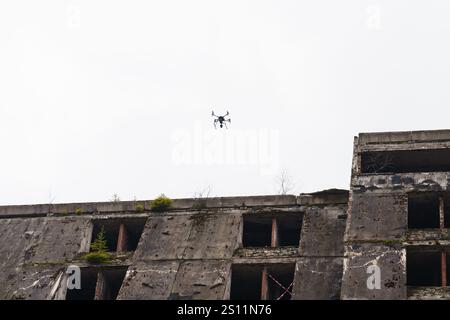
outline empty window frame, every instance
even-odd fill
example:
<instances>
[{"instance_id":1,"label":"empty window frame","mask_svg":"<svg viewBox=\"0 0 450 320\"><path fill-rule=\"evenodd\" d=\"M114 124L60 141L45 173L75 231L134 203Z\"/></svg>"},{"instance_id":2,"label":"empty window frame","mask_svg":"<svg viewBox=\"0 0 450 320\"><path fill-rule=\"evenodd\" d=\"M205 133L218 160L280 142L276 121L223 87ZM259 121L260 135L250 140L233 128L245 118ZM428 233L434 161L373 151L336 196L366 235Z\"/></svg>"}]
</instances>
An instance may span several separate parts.
<instances>
[{"instance_id":1,"label":"empty window frame","mask_svg":"<svg viewBox=\"0 0 450 320\"><path fill-rule=\"evenodd\" d=\"M99 233L103 228L109 252L120 252L133 251L136 249L145 225L146 219L142 219L128 219L124 220L114 219L97 220L93 222L93 230L91 242L95 241Z\"/></svg>"},{"instance_id":2,"label":"empty window frame","mask_svg":"<svg viewBox=\"0 0 450 320\"><path fill-rule=\"evenodd\" d=\"M242 239L243 247L273 247L294 246L298 247L300 238L302 223L302 216L298 214L278 214L275 216L260 216L256 214L244 215L243 220L243 232Z\"/></svg>"},{"instance_id":3,"label":"empty window frame","mask_svg":"<svg viewBox=\"0 0 450 320\"><path fill-rule=\"evenodd\" d=\"M230 300L260 300L261 298L262 267L254 265L232 265Z\"/></svg>"},{"instance_id":4,"label":"empty window frame","mask_svg":"<svg viewBox=\"0 0 450 320\"><path fill-rule=\"evenodd\" d=\"M285 246L294 246L299 247L300 236L302 224L302 219L297 215L284 215L276 218L277 223L278 239L278 246L282 247Z\"/></svg>"},{"instance_id":5,"label":"empty window frame","mask_svg":"<svg viewBox=\"0 0 450 320\"><path fill-rule=\"evenodd\" d=\"M292 293L295 268L295 264L280 264L258 265L241 265L237 264L232 266L232 275L230 297L231 300L290 300L292 297Z\"/></svg>"},{"instance_id":6,"label":"empty window frame","mask_svg":"<svg viewBox=\"0 0 450 320\"><path fill-rule=\"evenodd\" d=\"M81 269L81 289L71 289L67 288L66 295L66 300L115 300L118 294L124 279L127 269L126 267L120 267L107 270L101 270L86 268Z\"/></svg>"},{"instance_id":7,"label":"empty window frame","mask_svg":"<svg viewBox=\"0 0 450 320\"><path fill-rule=\"evenodd\" d=\"M280 264L278 265L273 265L266 267L263 271L263 285L265 280L267 283L267 290L268 291L264 292L264 286L262 289L262 293L263 299L268 300L289 300L292 298L292 294L294 282L295 264Z\"/></svg>"},{"instance_id":8,"label":"empty window frame","mask_svg":"<svg viewBox=\"0 0 450 320\"><path fill-rule=\"evenodd\" d=\"M114 269L105 271L101 271L98 273L95 300L116 300L118 294L123 282L126 272L127 268L118 268Z\"/></svg>"},{"instance_id":9,"label":"empty window frame","mask_svg":"<svg viewBox=\"0 0 450 320\"><path fill-rule=\"evenodd\" d=\"M431 149L429 150L409 150L389 151L365 152L361 154L361 172L374 174L375 173L403 173L426 172L445 172L450 171L450 149Z\"/></svg>"},{"instance_id":10,"label":"empty window frame","mask_svg":"<svg viewBox=\"0 0 450 320\"><path fill-rule=\"evenodd\" d=\"M425 192L426 193L412 193L408 194L408 229L419 229L440 228L440 199L438 194Z\"/></svg>"},{"instance_id":11,"label":"empty window frame","mask_svg":"<svg viewBox=\"0 0 450 320\"><path fill-rule=\"evenodd\" d=\"M244 216L243 221L243 247L270 247L272 240L272 233L273 217Z\"/></svg>"},{"instance_id":12,"label":"empty window frame","mask_svg":"<svg viewBox=\"0 0 450 320\"><path fill-rule=\"evenodd\" d=\"M448 285L448 255L444 249L438 248L411 247L407 249L407 285L417 287L444 287Z\"/></svg>"}]
</instances>

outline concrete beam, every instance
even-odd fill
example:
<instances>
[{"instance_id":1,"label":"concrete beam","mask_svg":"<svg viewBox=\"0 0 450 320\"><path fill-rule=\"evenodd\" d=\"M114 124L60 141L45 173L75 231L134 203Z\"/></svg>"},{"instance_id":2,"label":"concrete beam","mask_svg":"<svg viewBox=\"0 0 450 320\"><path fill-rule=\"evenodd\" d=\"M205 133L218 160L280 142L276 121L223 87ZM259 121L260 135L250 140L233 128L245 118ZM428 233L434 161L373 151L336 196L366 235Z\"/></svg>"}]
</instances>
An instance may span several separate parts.
<instances>
[{"instance_id":1,"label":"concrete beam","mask_svg":"<svg viewBox=\"0 0 450 320\"><path fill-rule=\"evenodd\" d=\"M429 130L425 131L414 131L392 132L385 132L363 133L359 133L359 144L372 144L395 143L399 143L410 142L414 141L419 142L446 141L450 141L450 130Z\"/></svg>"},{"instance_id":2,"label":"concrete beam","mask_svg":"<svg viewBox=\"0 0 450 320\"><path fill-rule=\"evenodd\" d=\"M134 213L138 210L138 206L143 206L145 211L150 211L152 200L145 200L141 201L100 202L82 203L48 204L0 206L0 218L36 216L59 215L57 214L68 215L99 214L125 213L124 212ZM254 207L287 206L293 206L297 204L297 197L294 195L267 195L265 196L231 197L226 197L208 198L205 203L205 208L231 208ZM171 210L190 210L195 208L196 199L191 198L187 199L173 199Z\"/></svg>"}]
</instances>

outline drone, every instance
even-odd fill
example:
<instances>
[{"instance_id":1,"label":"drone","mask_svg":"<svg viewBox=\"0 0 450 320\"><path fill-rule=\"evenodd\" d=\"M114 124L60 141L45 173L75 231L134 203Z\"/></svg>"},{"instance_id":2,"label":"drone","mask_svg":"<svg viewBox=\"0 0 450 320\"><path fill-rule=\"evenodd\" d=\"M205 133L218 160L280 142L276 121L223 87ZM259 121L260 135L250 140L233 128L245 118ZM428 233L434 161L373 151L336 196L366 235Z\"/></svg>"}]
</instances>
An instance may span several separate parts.
<instances>
[{"instance_id":1,"label":"drone","mask_svg":"<svg viewBox=\"0 0 450 320\"><path fill-rule=\"evenodd\" d=\"M227 130L228 128L225 122L227 122L231 123L231 119L226 119L227 116L229 116L229 112L227 111L226 115L222 116L218 116L214 114L214 111L212 111L212 116L217 118L215 119L214 120L214 126L217 130L217 123L219 123L221 129L224 125Z\"/></svg>"}]
</instances>

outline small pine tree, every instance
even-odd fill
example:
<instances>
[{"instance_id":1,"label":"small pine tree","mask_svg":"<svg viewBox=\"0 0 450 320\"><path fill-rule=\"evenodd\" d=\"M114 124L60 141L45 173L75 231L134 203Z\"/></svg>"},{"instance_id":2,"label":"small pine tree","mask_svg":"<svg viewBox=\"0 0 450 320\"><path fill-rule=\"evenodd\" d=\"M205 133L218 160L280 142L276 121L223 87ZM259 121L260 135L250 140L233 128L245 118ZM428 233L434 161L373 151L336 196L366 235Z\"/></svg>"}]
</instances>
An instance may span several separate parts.
<instances>
[{"instance_id":1,"label":"small pine tree","mask_svg":"<svg viewBox=\"0 0 450 320\"><path fill-rule=\"evenodd\" d=\"M111 256L109 252L107 252L108 248L107 243L105 236L104 226L103 228L103 225L95 240L91 245L91 252L87 253L82 257L90 263L97 264L107 263L111 260Z\"/></svg>"},{"instance_id":2,"label":"small pine tree","mask_svg":"<svg viewBox=\"0 0 450 320\"><path fill-rule=\"evenodd\" d=\"M97 235L97 236L95 240L91 245L91 251L94 252L107 252L108 247L107 245L107 241L105 237L105 235L104 226L102 226L100 231Z\"/></svg>"}]
</instances>

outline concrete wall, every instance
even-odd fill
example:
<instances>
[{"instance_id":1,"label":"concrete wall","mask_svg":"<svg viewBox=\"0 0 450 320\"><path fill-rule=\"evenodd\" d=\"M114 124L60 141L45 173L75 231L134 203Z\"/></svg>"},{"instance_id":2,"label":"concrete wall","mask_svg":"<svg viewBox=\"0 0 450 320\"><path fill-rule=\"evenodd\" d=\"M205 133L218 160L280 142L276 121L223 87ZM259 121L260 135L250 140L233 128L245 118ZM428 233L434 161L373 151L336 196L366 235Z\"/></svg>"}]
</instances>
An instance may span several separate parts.
<instances>
[{"instance_id":1,"label":"concrete wall","mask_svg":"<svg viewBox=\"0 0 450 320\"><path fill-rule=\"evenodd\" d=\"M300 244L300 253L301 257L297 260L296 275L294 291L294 299L319 299L323 300L334 299L339 299L340 294L344 251L343 242L343 236L345 228L347 215L346 213L347 209L347 205L327 205L323 206L313 206L306 208L303 225Z\"/></svg>"},{"instance_id":2,"label":"concrete wall","mask_svg":"<svg viewBox=\"0 0 450 320\"><path fill-rule=\"evenodd\" d=\"M73 260L79 252L88 245L87 240L90 236L90 223L88 218L82 217L67 217L63 218L47 217L46 218L10 219L0 219L0 284L0 299L48 299L53 284L60 272L66 268L67 262Z\"/></svg>"},{"instance_id":3,"label":"concrete wall","mask_svg":"<svg viewBox=\"0 0 450 320\"><path fill-rule=\"evenodd\" d=\"M296 267L293 299L339 299L343 254L343 234L345 229L347 192L340 190L330 190L322 193L287 196L221 198L208 199L203 210L194 210L196 199L175 200L171 210L161 213L149 212L150 201L107 203L90 203L0 207L0 280L3 285L0 289L0 299L65 299L66 267L72 264L85 268L102 270L106 268L125 267L127 271L117 299L229 299L232 264L250 264L295 263ZM136 250L130 253L118 254L110 264L95 267L80 258L88 250L91 240L94 220L110 221L115 220L125 221L145 217L146 222ZM285 213L294 214L303 218L300 247L264 248L242 248L242 215L267 216ZM137 204L145 204L146 211L137 210Z\"/></svg>"}]
</instances>

